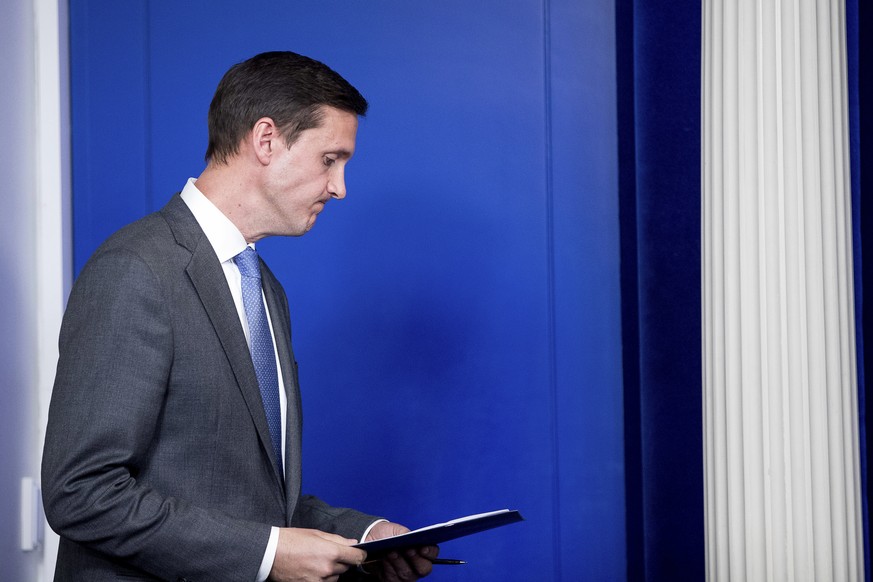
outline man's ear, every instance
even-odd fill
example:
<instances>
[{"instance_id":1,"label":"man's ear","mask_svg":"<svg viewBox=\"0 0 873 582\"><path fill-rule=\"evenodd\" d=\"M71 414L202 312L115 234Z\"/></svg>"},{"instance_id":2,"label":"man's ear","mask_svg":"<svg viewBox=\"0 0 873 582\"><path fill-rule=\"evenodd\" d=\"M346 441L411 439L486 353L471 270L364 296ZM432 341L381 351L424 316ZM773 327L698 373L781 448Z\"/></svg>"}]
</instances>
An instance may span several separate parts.
<instances>
[{"instance_id":1,"label":"man's ear","mask_svg":"<svg viewBox=\"0 0 873 582\"><path fill-rule=\"evenodd\" d=\"M277 127L272 119L268 117L263 117L256 121L249 136L249 143L255 156L262 165L267 165L271 162L276 148L281 146L283 142Z\"/></svg>"}]
</instances>

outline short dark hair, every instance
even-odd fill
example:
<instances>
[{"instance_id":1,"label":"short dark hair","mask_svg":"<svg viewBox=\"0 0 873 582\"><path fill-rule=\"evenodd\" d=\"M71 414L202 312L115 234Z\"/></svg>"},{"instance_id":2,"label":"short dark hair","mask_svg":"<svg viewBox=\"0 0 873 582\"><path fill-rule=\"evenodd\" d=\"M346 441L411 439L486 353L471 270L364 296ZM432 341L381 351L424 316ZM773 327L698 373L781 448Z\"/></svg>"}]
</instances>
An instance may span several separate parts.
<instances>
[{"instance_id":1,"label":"short dark hair","mask_svg":"<svg viewBox=\"0 0 873 582\"><path fill-rule=\"evenodd\" d=\"M208 122L209 139L205 160L224 163L239 151L239 145L259 118L268 117L273 120L284 138L286 146L290 147L304 130L318 127L323 119L323 106L329 106L361 116L366 114L368 103L356 88L337 73L319 61L288 51L262 53L235 65L227 71L219 83L209 109Z\"/></svg>"}]
</instances>

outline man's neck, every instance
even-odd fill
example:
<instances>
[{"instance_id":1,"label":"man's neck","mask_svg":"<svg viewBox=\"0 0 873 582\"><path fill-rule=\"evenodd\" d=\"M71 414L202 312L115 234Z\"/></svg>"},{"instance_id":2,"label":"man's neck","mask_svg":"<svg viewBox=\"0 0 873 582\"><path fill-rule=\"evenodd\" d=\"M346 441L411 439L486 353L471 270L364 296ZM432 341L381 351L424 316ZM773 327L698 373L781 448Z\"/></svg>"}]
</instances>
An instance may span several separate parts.
<instances>
[{"instance_id":1,"label":"man's neck","mask_svg":"<svg viewBox=\"0 0 873 582\"><path fill-rule=\"evenodd\" d=\"M225 164L215 164L211 162L196 181L196 186L240 231L249 243L255 242L263 237L252 228L250 217L253 213L253 193L257 191L255 180L237 164L232 161Z\"/></svg>"}]
</instances>

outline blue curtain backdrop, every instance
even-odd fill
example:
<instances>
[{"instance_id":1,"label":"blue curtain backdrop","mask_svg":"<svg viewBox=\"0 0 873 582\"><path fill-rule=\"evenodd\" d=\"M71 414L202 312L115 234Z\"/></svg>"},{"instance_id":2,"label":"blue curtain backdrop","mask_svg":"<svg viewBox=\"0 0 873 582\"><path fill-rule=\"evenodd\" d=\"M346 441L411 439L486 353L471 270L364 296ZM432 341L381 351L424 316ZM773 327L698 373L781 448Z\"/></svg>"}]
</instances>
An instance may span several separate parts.
<instances>
[{"instance_id":1,"label":"blue curtain backdrop","mask_svg":"<svg viewBox=\"0 0 873 582\"><path fill-rule=\"evenodd\" d=\"M628 571L628 580L702 580L704 576L704 543L703 500L700 239L700 85L701 9L699 1L621 1L617 2L618 119L620 174L622 285L625 411Z\"/></svg>"},{"instance_id":2,"label":"blue curtain backdrop","mask_svg":"<svg viewBox=\"0 0 873 582\"><path fill-rule=\"evenodd\" d=\"M866 580L871 580L870 547L870 502L871 482L869 476L868 454L872 435L866 423L873 412L873 403L866 393L866 372L873 364L873 342L865 341L869 331L873 328L873 313L864 308L873 301L873 289L864 286L864 280L873 280L873 268L870 261L864 262L864 257L873 257L873 237L868 236L873 226L873 207L863 196L863 168L870 168L873 161L869 148L865 150L861 145L871 140L871 94L869 66L873 57L869 42L861 42L860 30L870 30L872 25L870 5L860 6L858 0L846 0L849 107L853 234L854 239L856 343L858 354L858 373L862 479L862 497Z\"/></svg>"}]
</instances>

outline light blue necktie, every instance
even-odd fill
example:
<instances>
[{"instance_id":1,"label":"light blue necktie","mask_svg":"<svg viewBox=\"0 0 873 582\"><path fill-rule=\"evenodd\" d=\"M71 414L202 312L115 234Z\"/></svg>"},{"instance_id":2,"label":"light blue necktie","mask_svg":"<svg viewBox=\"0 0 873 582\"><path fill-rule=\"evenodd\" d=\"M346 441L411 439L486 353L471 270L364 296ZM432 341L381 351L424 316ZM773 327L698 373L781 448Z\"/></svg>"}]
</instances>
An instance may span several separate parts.
<instances>
[{"instance_id":1,"label":"light blue necktie","mask_svg":"<svg viewBox=\"0 0 873 582\"><path fill-rule=\"evenodd\" d=\"M244 251L235 256L234 260L240 271L243 303L248 322L251 347L251 354L263 402L273 447L276 454L280 475L283 474L281 435L281 416L278 379L273 340L270 331L262 294L260 266L257 251L247 246Z\"/></svg>"}]
</instances>

